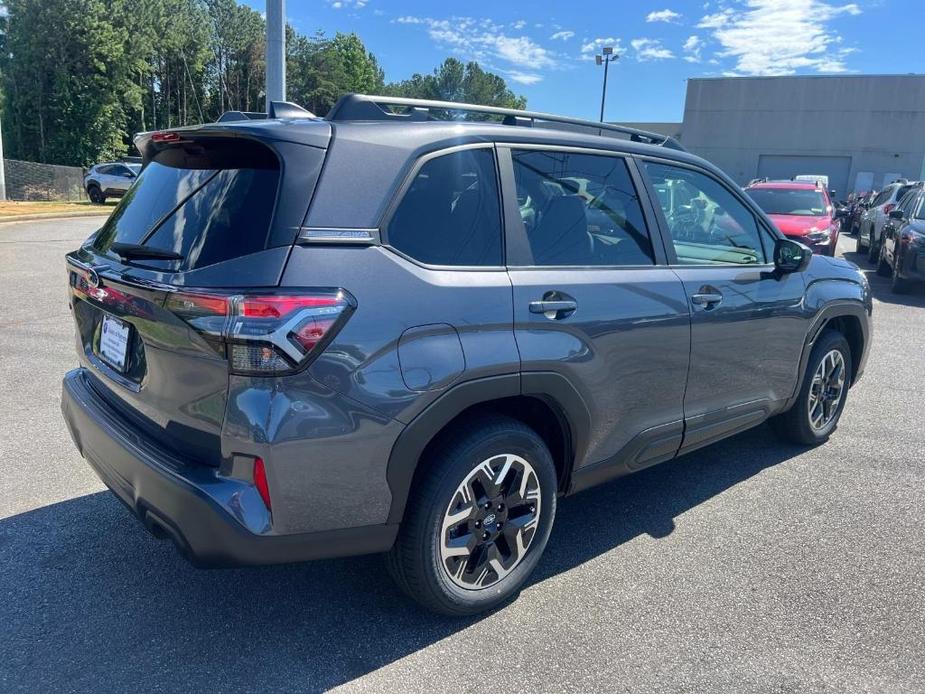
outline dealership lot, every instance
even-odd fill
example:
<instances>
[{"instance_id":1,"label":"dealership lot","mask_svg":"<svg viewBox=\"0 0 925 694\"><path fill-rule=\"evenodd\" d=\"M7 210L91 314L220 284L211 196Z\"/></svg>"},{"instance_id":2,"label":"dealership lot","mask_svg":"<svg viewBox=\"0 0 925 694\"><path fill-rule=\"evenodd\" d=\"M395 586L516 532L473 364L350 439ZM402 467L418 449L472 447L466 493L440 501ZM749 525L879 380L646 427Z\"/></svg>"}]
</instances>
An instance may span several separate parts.
<instances>
[{"instance_id":1,"label":"dealership lot","mask_svg":"<svg viewBox=\"0 0 925 694\"><path fill-rule=\"evenodd\" d=\"M763 427L627 479L563 500L546 555L518 601L486 618L454 621L421 613L385 577L377 556L246 570L197 571L143 531L81 461L58 412L60 376L75 364L72 328L65 301L63 256L100 223L81 219L0 225L0 490L0 690L316 690L339 686L358 691L510 690L553 691L922 691L925 687L925 539L923 395L925 384L925 288L899 298L888 293L888 281L869 273L876 297L875 342L865 377L851 395L840 428L829 443L812 451L781 444ZM854 239L842 237L840 252L853 261Z\"/></svg>"}]
</instances>

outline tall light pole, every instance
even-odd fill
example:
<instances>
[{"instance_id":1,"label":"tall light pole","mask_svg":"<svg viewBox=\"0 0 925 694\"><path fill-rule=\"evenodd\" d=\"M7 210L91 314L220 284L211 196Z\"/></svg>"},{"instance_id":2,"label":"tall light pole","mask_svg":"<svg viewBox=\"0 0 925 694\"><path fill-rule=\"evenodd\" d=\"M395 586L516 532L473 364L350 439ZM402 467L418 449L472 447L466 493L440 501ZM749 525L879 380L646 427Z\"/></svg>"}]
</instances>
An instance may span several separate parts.
<instances>
[{"instance_id":1,"label":"tall light pole","mask_svg":"<svg viewBox=\"0 0 925 694\"><path fill-rule=\"evenodd\" d=\"M271 101L284 101L286 90L285 59L285 0L266 0L266 109L269 114Z\"/></svg>"},{"instance_id":2,"label":"tall light pole","mask_svg":"<svg viewBox=\"0 0 925 694\"><path fill-rule=\"evenodd\" d=\"M619 55L615 54L612 46L603 46L601 54L595 56L597 66L604 65L604 73L600 115L600 122L604 123L604 115L609 64L619 59Z\"/></svg>"}]
</instances>

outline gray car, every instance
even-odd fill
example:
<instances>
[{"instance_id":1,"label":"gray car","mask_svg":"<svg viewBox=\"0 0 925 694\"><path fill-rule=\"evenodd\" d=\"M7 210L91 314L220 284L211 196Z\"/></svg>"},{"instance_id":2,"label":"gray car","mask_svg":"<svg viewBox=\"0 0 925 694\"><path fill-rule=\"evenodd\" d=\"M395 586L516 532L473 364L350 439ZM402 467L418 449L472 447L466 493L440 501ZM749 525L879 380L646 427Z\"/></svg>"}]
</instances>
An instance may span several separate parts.
<instances>
[{"instance_id":1,"label":"gray car","mask_svg":"<svg viewBox=\"0 0 925 694\"><path fill-rule=\"evenodd\" d=\"M88 171L84 179L84 187L91 201L96 204L104 204L107 197L122 197L134 182L141 169L141 165L134 163L108 162L95 165Z\"/></svg>"},{"instance_id":2,"label":"gray car","mask_svg":"<svg viewBox=\"0 0 925 694\"><path fill-rule=\"evenodd\" d=\"M661 463L769 420L784 439L814 446L834 432L850 388L863 372L870 342L871 294L862 272L843 260L812 255L805 246L787 239L726 175L661 135L548 115L436 102L348 95L323 119L278 102L263 121L232 113L219 123L139 135L135 141L146 163L131 192L100 230L66 258L79 366L64 378L62 409L73 439L91 467L155 536L169 539L198 566L260 564L379 552L397 583L424 606L446 614L472 614L495 606L515 595L539 560L554 522L558 497Z\"/></svg>"}]
</instances>

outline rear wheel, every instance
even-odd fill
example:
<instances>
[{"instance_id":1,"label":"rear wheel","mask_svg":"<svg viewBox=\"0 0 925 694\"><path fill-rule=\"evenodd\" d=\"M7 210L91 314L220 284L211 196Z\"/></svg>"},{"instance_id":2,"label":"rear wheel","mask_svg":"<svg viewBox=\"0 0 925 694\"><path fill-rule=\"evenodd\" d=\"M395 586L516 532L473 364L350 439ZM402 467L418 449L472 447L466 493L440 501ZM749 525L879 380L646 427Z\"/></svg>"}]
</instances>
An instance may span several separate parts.
<instances>
[{"instance_id":1,"label":"rear wheel","mask_svg":"<svg viewBox=\"0 0 925 694\"><path fill-rule=\"evenodd\" d=\"M897 251L894 255L894 264L892 270L891 292L897 294L902 294L909 291L909 281L901 277L899 271L899 254Z\"/></svg>"},{"instance_id":2,"label":"rear wheel","mask_svg":"<svg viewBox=\"0 0 925 694\"><path fill-rule=\"evenodd\" d=\"M91 202L95 204L104 204L106 200L106 197L98 186L92 183L87 189L88 196Z\"/></svg>"},{"instance_id":3,"label":"rear wheel","mask_svg":"<svg viewBox=\"0 0 925 694\"><path fill-rule=\"evenodd\" d=\"M409 500L405 519L396 542L386 561L394 580L407 594L432 611L450 615L468 615L492 609L516 594L532 571L546 545L555 515L557 481L553 461L542 439L530 428L515 420L502 417L473 420L439 444L421 464L426 467Z\"/></svg>"},{"instance_id":4,"label":"rear wheel","mask_svg":"<svg viewBox=\"0 0 925 694\"><path fill-rule=\"evenodd\" d=\"M885 249L882 245L878 253L878 257L876 273L882 277L890 277L892 273L892 269L885 257Z\"/></svg>"},{"instance_id":5,"label":"rear wheel","mask_svg":"<svg viewBox=\"0 0 925 694\"><path fill-rule=\"evenodd\" d=\"M878 244L875 244L873 224L871 226L868 241L868 261L871 263L876 263L879 256L879 248Z\"/></svg>"},{"instance_id":6,"label":"rear wheel","mask_svg":"<svg viewBox=\"0 0 925 694\"><path fill-rule=\"evenodd\" d=\"M791 442L810 445L824 443L836 428L845 404L852 376L851 372L852 364L849 344L841 333L833 330L826 330L820 336L811 354L796 403L786 412L771 418L770 423L778 435Z\"/></svg>"}]
</instances>

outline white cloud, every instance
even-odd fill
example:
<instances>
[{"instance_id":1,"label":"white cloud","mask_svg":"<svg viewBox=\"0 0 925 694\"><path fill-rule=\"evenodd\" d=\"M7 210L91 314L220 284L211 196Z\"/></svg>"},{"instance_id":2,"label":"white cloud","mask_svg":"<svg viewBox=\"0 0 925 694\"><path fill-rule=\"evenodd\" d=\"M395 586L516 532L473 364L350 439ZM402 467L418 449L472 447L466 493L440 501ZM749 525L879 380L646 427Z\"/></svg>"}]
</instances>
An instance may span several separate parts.
<instances>
[{"instance_id":1,"label":"white cloud","mask_svg":"<svg viewBox=\"0 0 925 694\"><path fill-rule=\"evenodd\" d=\"M670 9L665 9L663 10L650 12L646 17L645 21L650 23L655 22L675 23L681 18L681 14Z\"/></svg>"},{"instance_id":2,"label":"white cloud","mask_svg":"<svg viewBox=\"0 0 925 694\"><path fill-rule=\"evenodd\" d=\"M827 23L840 15L859 15L861 11L857 4L833 5L823 0L747 0L743 9L735 10L727 8L721 12L704 16L697 26L712 30L712 37L722 46L717 56L734 58L736 63L733 73L743 75L788 75L802 69L820 72L843 72L847 70L844 60L852 50L838 47L842 39Z\"/></svg>"},{"instance_id":3,"label":"white cloud","mask_svg":"<svg viewBox=\"0 0 925 694\"><path fill-rule=\"evenodd\" d=\"M368 4L368 0L328 0L328 4L335 9L361 9Z\"/></svg>"},{"instance_id":4,"label":"white cloud","mask_svg":"<svg viewBox=\"0 0 925 694\"><path fill-rule=\"evenodd\" d=\"M700 20L696 26L699 28L714 29L724 26L730 21L734 13L732 9L726 9L716 13L706 15Z\"/></svg>"},{"instance_id":5,"label":"white cloud","mask_svg":"<svg viewBox=\"0 0 925 694\"><path fill-rule=\"evenodd\" d=\"M655 39L643 38L631 40L630 44L635 51L637 60L641 61L660 60L674 58L674 53L662 45L661 41Z\"/></svg>"},{"instance_id":6,"label":"white cloud","mask_svg":"<svg viewBox=\"0 0 925 694\"><path fill-rule=\"evenodd\" d=\"M431 40L465 60L475 60L490 69L503 73L512 80L524 84L534 84L542 80L541 70L558 66L558 56L526 35L510 35L503 26L488 19L477 19L469 17L454 17L447 19L411 16L402 16L393 21L400 24L424 26ZM527 23L519 21L509 26L515 29L523 28Z\"/></svg>"},{"instance_id":7,"label":"white cloud","mask_svg":"<svg viewBox=\"0 0 925 694\"><path fill-rule=\"evenodd\" d=\"M508 78L515 82L526 85L532 85L538 83L543 79L542 75L534 73L523 72L516 70L511 70L506 73Z\"/></svg>"},{"instance_id":8,"label":"white cloud","mask_svg":"<svg viewBox=\"0 0 925 694\"><path fill-rule=\"evenodd\" d=\"M575 32L568 30L564 30L562 31L558 31L551 35L549 39L556 40L569 40L575 36Z\"/></svg>"},{"instance_id":9,"label":"white cloud","mask_svg":"<svg viewBox=\"0 0 925 694\"><path fill-rule=\"evenodd\" d=\"M526 27L527 22L526 21L521 19L516 21L511 24L512 28L516 30L521 30Z\"/></svg>"},{"instance_id":10,"label":"white cloud","mask_svg":"<svg viewBox=\"0 0 925 694\"><path fill-rule=\"evenodd\" d=\"M685 54L684 60L688 62L695 63L700 62L703 42L698 35L691 35L684 43L682 47Z\"/></svg>"},{"instance_id":11,"label":"white cloud","mask_svg":"<svg viewBox=\"0 0 925 694\"><path fill-rule=\"evenodd\" d=\"M620 39L609 37L607 38L597 38L590 40L586 40L582 45L580 49L581 53L581 59L586 60L594 60L594 55L600 53L602 48L606 46L611 46L618 55L622 53L624 49Z\"/></svg>"}]
</instances>

